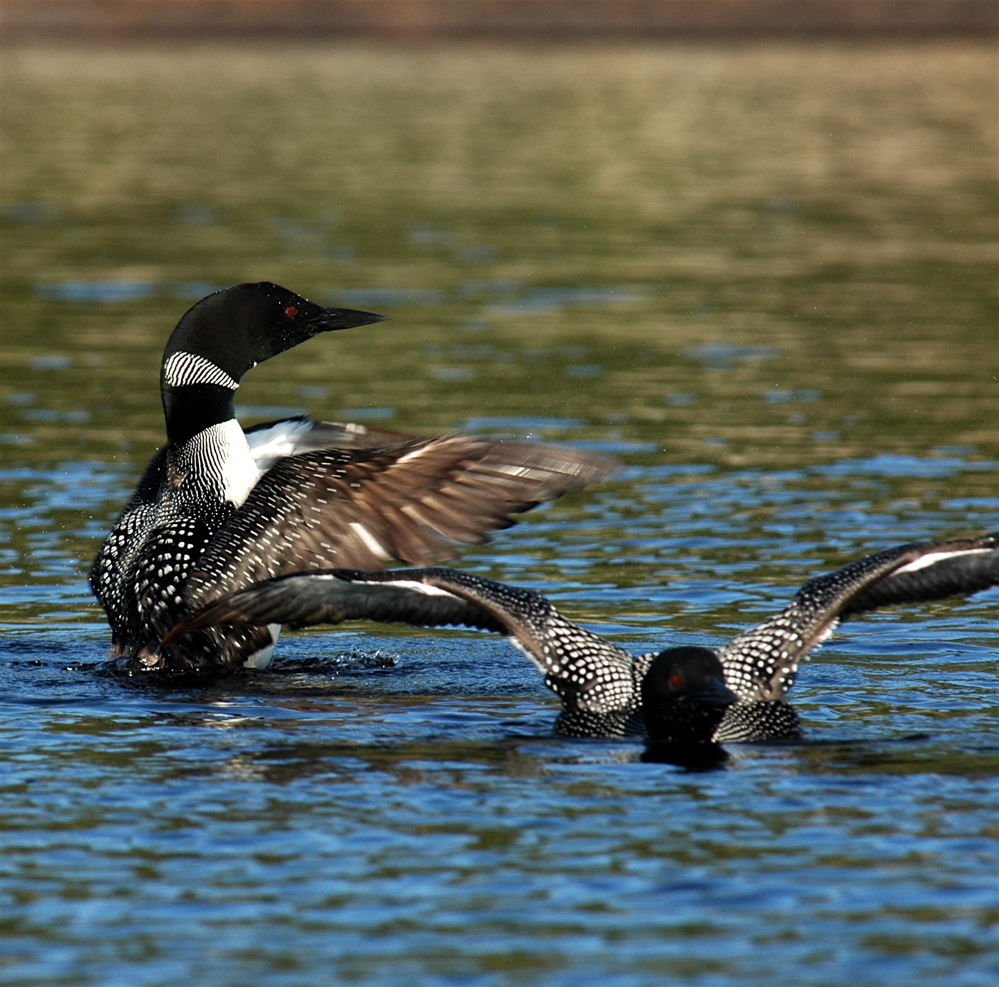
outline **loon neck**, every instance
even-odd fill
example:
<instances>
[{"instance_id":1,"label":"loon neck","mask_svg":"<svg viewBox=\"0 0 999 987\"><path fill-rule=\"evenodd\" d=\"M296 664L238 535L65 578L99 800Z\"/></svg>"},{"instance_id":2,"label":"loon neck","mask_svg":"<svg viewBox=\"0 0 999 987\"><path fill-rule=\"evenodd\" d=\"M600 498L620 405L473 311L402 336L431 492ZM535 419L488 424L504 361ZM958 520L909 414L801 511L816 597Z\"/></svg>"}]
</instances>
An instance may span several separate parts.
<instances>
[{"instance_id":1,"label":"loon neck","mask_svg":"<svg viewBox=\"0 0 999 987\"><path fill-rule=\"evenodd\" d=\"M168 442L173 446L185 442L206 428L235 419L234 391L229 387L207 383L197 383L178 386L164 385L162 393Z\"/></svg>"}]
</instances>

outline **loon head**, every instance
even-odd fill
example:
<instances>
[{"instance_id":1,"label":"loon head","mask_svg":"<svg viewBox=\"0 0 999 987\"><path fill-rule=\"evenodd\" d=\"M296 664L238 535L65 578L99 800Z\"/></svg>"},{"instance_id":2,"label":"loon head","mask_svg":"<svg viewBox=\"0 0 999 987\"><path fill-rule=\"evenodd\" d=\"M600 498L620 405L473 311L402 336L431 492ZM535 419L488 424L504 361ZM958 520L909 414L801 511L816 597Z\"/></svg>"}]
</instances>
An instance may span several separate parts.
<instances>
[{"instance_id":1,"label":"loon head","mask_svg":"<svg viewBox=\"0 0 999 987\"><path fill-rule=\"evenodd\" d=\"M728 707L737 701L738 697L725 683L724 669L716 653L706 648L689 646L666 649L654 658L642 680L642 709L649 741L653 743L688 744L709 743Z\"/></svg>"},{"instance_id":2,"label":"loon head","mask_svg":"<svg viewBox=\"0 0 999 987\"><path fill-rule=\"evenodd\" d=\"M206 426L233 418L233 394L245 373L258 364L320 333L383 321L386 317L367 312L320 306L287 289L268 282L237 285L208 295L184 314L165 346L161 371L161 388L170 442L182 441Z\"/></svg>"}]
</instances>

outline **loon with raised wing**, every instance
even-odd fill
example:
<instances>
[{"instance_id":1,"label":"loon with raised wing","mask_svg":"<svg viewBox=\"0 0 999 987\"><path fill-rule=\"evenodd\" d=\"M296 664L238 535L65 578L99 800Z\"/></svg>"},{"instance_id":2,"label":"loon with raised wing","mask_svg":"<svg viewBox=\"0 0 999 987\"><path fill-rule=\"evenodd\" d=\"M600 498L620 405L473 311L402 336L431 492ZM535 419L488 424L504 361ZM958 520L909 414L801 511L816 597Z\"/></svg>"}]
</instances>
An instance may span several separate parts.
<instances>
[{"instance_id":1,"label":"loon with raised wing","mask_svg":"<svg viewBox=\"0 0 999 987\"><path fill-rule=\"evenodd\" d=\"M608 738L639 734L651 745L680 748L736 742L796 739L800 733L799 718L785 698L801 663L843 620L887 606L918 603L981 591L999 583L999 532L964 540L908 544L880 551L806 582L781 612L740 634L717 651L701 647L673 647L636 656L565 618L545 597L534 591L439 567L382 572L332 571L292 575L266 581L207 604L173 629L167 637L177 639L214 625L249 626L274 622L297 627L359 619L427 626L465 626L505 634L545 676L545 682L563 701L555 732L566 736Z\"/></svg>"},{"instance_id":2,"label":"loon with raised wing","mask_svg":"<svg viewBox=\"0 0 999 987\"><path fill-rule=\"evenodd\" d=\"M89 583L107 615L112 631L111 658L128 669L189 673L263 666L269 661L279 627L207 628L176 645L164 646L164 635L185 616L216 597L282 574L335 567L375 570L392 558L414 566L454 558L454 543L482 543L491 532L514 524L513 516L612 472L609 460L552 444L452 435L416 437L381 429L292 418L243 429L235 417L234 395L247 370L321 333L384 321L382 315L318 305L287 289L265 282L237 285L208 295L184 314L166 344L160 369L167 444L153 457L92 566Z\"/></svg>"}]
</instances>

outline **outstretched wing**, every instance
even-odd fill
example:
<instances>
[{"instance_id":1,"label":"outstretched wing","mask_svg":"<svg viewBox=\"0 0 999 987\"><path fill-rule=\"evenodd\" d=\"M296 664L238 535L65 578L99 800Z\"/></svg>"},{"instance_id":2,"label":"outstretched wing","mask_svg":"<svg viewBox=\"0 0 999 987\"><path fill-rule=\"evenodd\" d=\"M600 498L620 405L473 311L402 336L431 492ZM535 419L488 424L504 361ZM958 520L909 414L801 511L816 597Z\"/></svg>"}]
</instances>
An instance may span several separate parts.
<instances>
[{"instance_id":1,"label":"outstretched wing","mask_svg":"<svg viewBox=\"0 0 999 987\"><path fill-rule=\"evenodd\" d=\"M888 549L848 564L839 570L807 581L782 612L736 637L718 653L725 669L727 684L746 702L774 701L790 690L799 664L807 659L810 650L830 635L842 619L890 605L923 602L982 590L999 583L999 534L995 533L972 539L935 543L915 543Z\"/></svg>"},{"instance_id":2,"label":"outstretched wing","mask_svg":"<svg viewBox=\"0 0 999 987\"><path fill-rule=\"evenodd\" d=\"M409 440L375 448L350 449L326 448L278 459L254 487L244 504L218 533L192 573L184 593L191 609L262 580L298 571L342 567L375 571L393 558L416 565L455 557L454 543L476 544L487 541L490 532L513 525L513 516L613 472L613 465L606 459L556 445L449 435Z\"/></svg>"},{"instance_id":3,"label":"outstretched wing","mask_svg":"<svg viewBox=\"0 0 999 987\"><path fill-rule=\"evenodd\" d=\"M170 641L194 629L222 624L258 624L281 623L299 627L355 619L405 623L417 626L463 625L504 634L545 674L546 684L561 697L568 710L598 713L635 708L638 696L635 661L630 654L564 618L546 598L533 591L443 568L361 572L341 569L288 575L255 585L202 607L172 630L165 640Z\"/></svg>"},{"instance_id":4,"label":"outstretched wing","mask_svg":"<svg viewBox=\"0 0 999 987\"><path fill-rule=\"evenodd\" d=\"M321 570L286 575L259 583L209 604L188 616L166 636L167 643L192 630L219 625L282 624L296 628L355 620L368 620L384 623L397 622L426 627L463 626L507 634L507 626L478 603L454 592L447 577L448 570L428 568L385 572L366 572L344 569Z\"/></svg>"}]
</instances>

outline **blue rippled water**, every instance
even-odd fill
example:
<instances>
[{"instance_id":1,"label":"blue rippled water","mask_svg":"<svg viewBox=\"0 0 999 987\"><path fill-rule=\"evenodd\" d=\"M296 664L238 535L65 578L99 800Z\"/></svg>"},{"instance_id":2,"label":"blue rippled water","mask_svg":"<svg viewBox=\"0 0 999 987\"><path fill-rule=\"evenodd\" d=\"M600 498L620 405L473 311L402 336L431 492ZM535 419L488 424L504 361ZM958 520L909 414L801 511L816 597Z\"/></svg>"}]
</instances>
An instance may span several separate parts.
<instances>
[{"instance_id":1,"label":"blue rippled water","mask_svg":"<svg viewBox=\"0 0 999 987\"><path fill-rule=\"evenodd\" d=\"M550 735L557 707L527 663L501 640L465 632L429 634L370 628L289 636L274 670L182 694L105 678L97 671L107 637L50 520L59 512L123 492L124 476L99 466L5 474L31 497L28 572L0 593L4 613L33 608L37 617L7 623L0 653L0 742L3 752L3 964L16 983L393 984L813 984L990 983L996 879L995 591L969 602L877 616L853 626L806 667L794 692L810 738L792 745L735 747L723 770L698 774L640 761L635 743L560 740ZM789 574L815 568L813 544L795 540L797 470L782 477L634 467L613 495L594 491L580 530L549 510L501 538L468 565L543 589L593 627L642 649L668 642L713 643L778 606L792 587L759 582L753 572L768 558ZM855 514L835 511L845 495L841 478L876 476L886 464L834 464L828 543L859 549ZM599 560L621 553L659 575L639 585L616 586ZM738 515L781 505L773 525L750 531ZM553 580L531 572L546 550L565 555ZM642 521L623 527L618 514L638 504Z\"/></svg>"}]
</instances>

